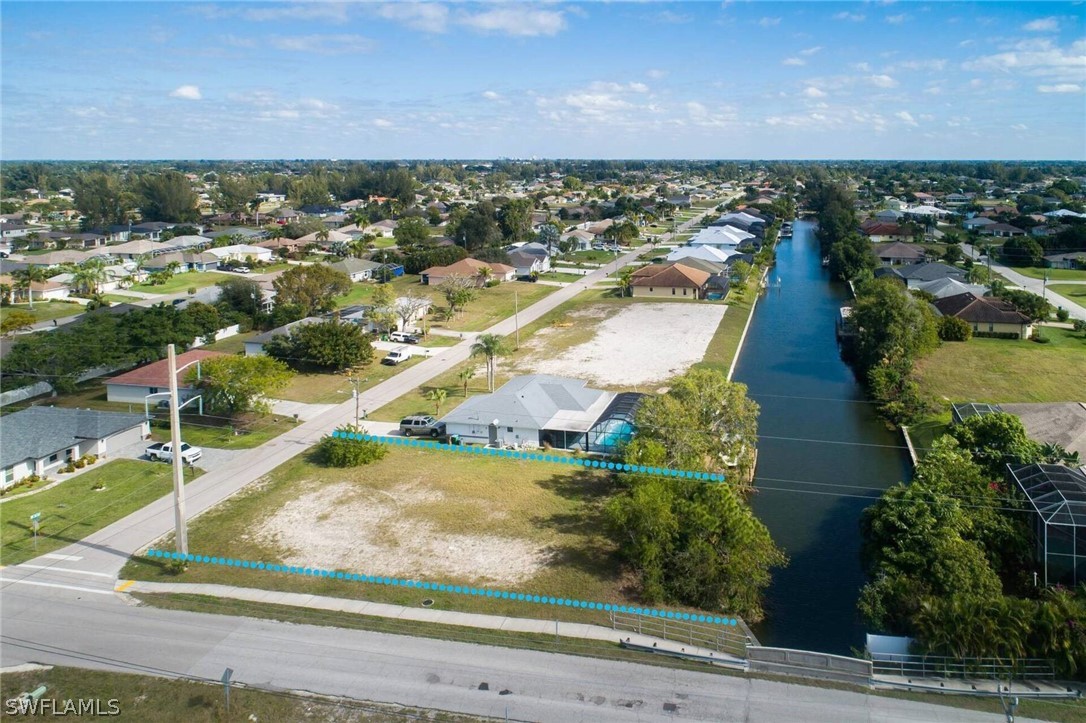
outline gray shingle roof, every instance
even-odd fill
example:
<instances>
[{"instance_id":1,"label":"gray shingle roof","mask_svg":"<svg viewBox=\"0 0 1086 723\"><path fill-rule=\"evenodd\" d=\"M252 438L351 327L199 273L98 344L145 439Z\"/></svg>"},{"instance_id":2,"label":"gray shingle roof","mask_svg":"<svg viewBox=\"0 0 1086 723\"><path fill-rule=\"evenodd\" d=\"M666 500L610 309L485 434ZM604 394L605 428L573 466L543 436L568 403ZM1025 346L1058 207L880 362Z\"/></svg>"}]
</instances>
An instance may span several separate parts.
<instances>
[{"instance_id":1,"label":"gray shingle roof","mask_svg":"<svg viewBox=\"0 0 1086 723\"><path fill-rule=\"evenodd\" d=\"M503 426L515 426L539 429L556 429L586 431L594 424L615 394L608 392L587 388L582 380L546 375L527 375L514 378L493 393L470 398L442 419L447 423L486 425L497 418Z\"/></svg>"},{"instance_id":2,"label":"gray shingle roof","mask_svg":"<svg viewBox=\"0 0 1086 723\"><path fill-rule=\"evenodd\" d=\"M140 425L145 421L142 415L89 410L38 406L31 407L16 413L0 417L0 468L6 468L28 459L39 459L74 446L81 440L104 438Z\"/></svg>"}]
</instances>

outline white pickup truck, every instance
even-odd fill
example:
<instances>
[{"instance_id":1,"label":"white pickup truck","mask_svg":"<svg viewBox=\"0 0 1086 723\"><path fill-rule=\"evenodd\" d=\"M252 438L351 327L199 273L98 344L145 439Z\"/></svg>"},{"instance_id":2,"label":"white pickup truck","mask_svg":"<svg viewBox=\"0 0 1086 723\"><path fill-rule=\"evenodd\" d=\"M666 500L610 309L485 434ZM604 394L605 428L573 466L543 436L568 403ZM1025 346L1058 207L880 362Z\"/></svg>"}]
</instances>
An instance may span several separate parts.
<instances>
[{"instance_id":1,"label":"white pickup truck","mask_svg":"<svg viewBox=\"0 0 1086 723\"><path fill-rule=\"evenodd\" d=\"M145 453L150 459L166 462L172 462L173 458L173 451L171 443L155 443L146 448ZM184 463L192 465L197 461L202 458L202 449L183 442L181 444L181 458Z\"/></svg>"}]
</instances>

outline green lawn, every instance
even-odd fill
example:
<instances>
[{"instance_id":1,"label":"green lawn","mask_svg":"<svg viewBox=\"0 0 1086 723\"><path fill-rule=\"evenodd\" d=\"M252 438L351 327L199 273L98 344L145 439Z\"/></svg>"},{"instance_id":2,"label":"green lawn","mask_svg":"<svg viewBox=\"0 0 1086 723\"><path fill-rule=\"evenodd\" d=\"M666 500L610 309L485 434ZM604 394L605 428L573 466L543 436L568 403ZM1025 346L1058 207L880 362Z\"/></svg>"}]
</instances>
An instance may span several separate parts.
<instances>
[{"instance_id":1,"label":"green lawn","mask_svg":"<svg viewBox=\"0 0 1086 723\"><path fill-rule=\"evenodd\" d=\"M555 259L555 263L566 263L570 264L583 263L602 263L613 262L615 258L614 252L593 250L587 251L576 251L565 254Z\"/></svg>"},{"instance_id":2,"label":"green lawn","mask_svg":"<svg viewBox=\"0 0 1086 723\"><path fill-rule=\"evenodd\" d=\"M604 506L615 488L606 473L520 460L493 459L435 451L392 447L382 461L354 469L326 469L300 457L274 470L260 489L243 492L192 522L190 538L193 553L277 562L304 557L306 565L443 582L616 603L635 602L603 519ZM157 559L133 558L121 573L125 578L197 583L213 582L415 605L425 596L434 599L436 608L524 616L553 615L557 611L507 601L380 585L193 564L180 576L171 575ZM278 538L253 533L284 507L301 504L313 514L309 524L314 533L334 536L348 534L374 549L351 563L348 550L291 549ZM526 566L522 582L492 582L475 572L484 564L495 574L495 555L501 555L501 575L509 574L510 565L519 570L533 550L545 553L536 570ZM471 564L417 552L430 549L473 549ZM606 623L606 615L598 611L562 609L562 618ZM394 515L385 520L385 508Z\"/></svg>"},{"instance_id":3,"label":"green lawn","mask_svg":"<svg viewBox=\"0 0 1086 723\"><path fill-rule=\"evenodd\" d=\"M53 301L35 301L32 309L26 303L21 303L0 307L0 320L4 319L11 311L16 310L26 311L34 316L35 323L77 315L85 312L85 306L76 302Z\"/></svg>"},{"instance_id":4,"label":"green lawn","mask_svg":"<svg viewBox=\"0 0 1086 723\"><path fill-rule=\"evenodd\" d=\"M352 398L352 384L346 375L329 373L299 373L291 381L285 389L277 393L276 398L292 401L317 404L338 404ZM395 366L379 364L387 352L376 350L373 362L367 367L358 372L364 380L359 387L362 392L388 379L405 369L421 362L425 357L420 355ZM450 340L457 344L460 340Z\"/></svg>"},{"instance_id":5,"label":"green lawn","mask_svg":"<svg viewBox=\"0 0 1086 723\"><path fill-rule=\"evenodd\" d=\"M727 374L738 349L739 342L748 319L752 307L759 291L760 274L752 273L748 279L747 286L740 299L735 288L729 294L727 300L727 310L706 350L703 361L695 366L713 369Z\"/></svg>"},{"instance_id":6,"label":"green lawn","mask_svg":"<svg viewBox=\"0 0 1086 723\"><path fill-rule=\"evenodd\" d=\"M557 287L527 282L507 282L491 288L480 289L476 299L468 303L463 312L457 317L449 321L432 322L431 326L444 328L455 331L482 331L514 314L515 296L520 309L524 309L559 289Z\"/></svg>"},{"instance_id":7,"label":"green lawn","mask_svg":"<svg viewBox=\"0 0 1086 723\"><path fill-rule=\"evenodd\" d=\"M1086 305L1086 284L1079 285L1077 284L1048 284L1047 289L1081 305Z\"/></svg>"},{"instance_id":8,"label":"green lawn","mask_svg":"<svg viewBox=\"0 0 1086 723\"><path fill-rule=\"evenodd\" d=\"M575 282L584 278L584 276L580 274L558 272L549 272L541 275L539 279L548 281L569 282Z\"/></svg>"},{"instance_id":9,"label":"green lawn","mask_svg":"<svg viewBox=\"0 0 1086 723\"><path fill-rule=\"evenodd\" d=\"M1047 273L1049 281L1086 281L1086 270L1061 269L1011 266L1007 266L1014 271L1028 277L1036 279L1043 279Z\"/></svg>"},{"instance_id":10,"label":"green lawn","mask_svg":"<svg viewBox=\"0 0 1086 723\"><path fill-rule=\"evenodd\" d=\"M922 390L936 402L1052 402L1086 400L1086 375L1081 372L1086 355L1086 336L1069 330L1044 328L1042 332L1051 342L1042 344L1026 340L976 339L963 343L955 342L944 343L934 353L917 364L917 378Z\"/></svg>"},{"instance_id":11,"label":"green lawn","mask_svg":"<svg viewBox=\"0 0 1086 723\"><path fill-rule=\"evenodd\" d=\"M230 354L239 354L244 352L244 347L245 341L249 340L262 333L256 329L252 331L241 333L235 335L202 347L202 349L220 352Z\"/></svg>"},{"instance_id":12,"label":"green lawn","mask_svg":"<svg viewBox=\"0 0 1086 723\"><path fill-rule=\"evenodd\" d=\"M295 426L293 419L277 415L255 416L230 423L225 420L190 413L181 415L181 433L183 440L196 446L223 449L249 449L257 447L289 430ZM157 441L169 441L170 434L165 414L152 424L152 440Z\"/></svg>"},{"instance_id":13,"label":"green lawn","mask_svg":"<svg viewBox=\"0 0 1086 723\"><path fill-rule=\"evenodd\" d=\"M164 464L133 460L116 460L109 462L99 461L95 468L48 490L27 497L0 502L0 558L5 566L16 564L75 542L141 508L170 492L172 488L172 467ZM41 516L39 532L35 546L29 516L39 512ZM100 482L105 488L97 491L92 488ZM186 480L191 474L186 470Z\"/></svg>"},{"instance_id":14,"label":"green lawn","mask_svg":"<svg viewBox=\"0 0 1086 723\"><path fill-rule=\"evenodd\" d=\"M185 272L176 274L163 284L155 286L146 283L131 286L130 290L144 293L159 294L173 294L186 291L191 288L202 288L213 285L221 281L234 277L235 275L213 272Z\"/></svg>"}]
</instances>

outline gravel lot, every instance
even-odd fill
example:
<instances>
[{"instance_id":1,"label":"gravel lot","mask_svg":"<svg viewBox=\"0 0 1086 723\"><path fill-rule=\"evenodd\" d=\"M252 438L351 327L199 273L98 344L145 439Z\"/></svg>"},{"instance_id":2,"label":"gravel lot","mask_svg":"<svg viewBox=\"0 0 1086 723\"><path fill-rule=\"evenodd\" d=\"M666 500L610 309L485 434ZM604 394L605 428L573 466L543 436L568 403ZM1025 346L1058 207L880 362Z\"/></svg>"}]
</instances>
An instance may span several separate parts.
<instances>
[{"instance_id":1,"label":"gravel lot","mask_svg":"<svg viewBox=\"0 0 1086 723\"><path fill-rule=\"evenodd\" d=\"M534 355L525 363L533 372L585 379L605 386L633 386L658 383L680 374L701 360L727 309L725 305L700 304L676 302L640 302L621 307L615 314L613 305L595 305L572 314L575 325L596 324L595 334L590 340L567 348L557 354L551 338L556 330L552 328L544 329L536 334L530 345Z\"/></svg>"}]
</instances>

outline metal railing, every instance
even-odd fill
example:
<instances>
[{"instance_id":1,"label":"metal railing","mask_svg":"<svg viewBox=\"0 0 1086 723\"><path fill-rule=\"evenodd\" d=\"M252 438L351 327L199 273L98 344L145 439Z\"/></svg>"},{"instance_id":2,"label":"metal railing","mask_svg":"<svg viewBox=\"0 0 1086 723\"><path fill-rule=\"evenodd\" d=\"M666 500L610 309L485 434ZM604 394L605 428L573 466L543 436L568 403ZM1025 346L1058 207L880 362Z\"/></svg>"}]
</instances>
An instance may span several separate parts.
<instances>
[{"instance_id":1,"label":"metal railing","mask_svg":"<svg viewBox=\"0 0 1086 723\"><path fill-rule=\"evenodd\" d=\"M746 657L746 646L758 644L742 620L736 627L728 627L685 621L671 620L634 614L612 612L608 614L613 629L628 631L727 653L739 657Z\"/></svg>"},{"instance_id":2,"label":"metal railing","mask_svg":"<svg viewBox=\"0 0 1086 723\"><path fill-rule=\"evenodd\" d=\"M907 677L975 678L996 679L1055 679L1054 662L1047 659L1025 659L1011 660L996 658L966 658L962 659L938 656L900 655L881 654L874 656L872 662L874 675L895 675Z\"/></svg>"}]
</instances>

